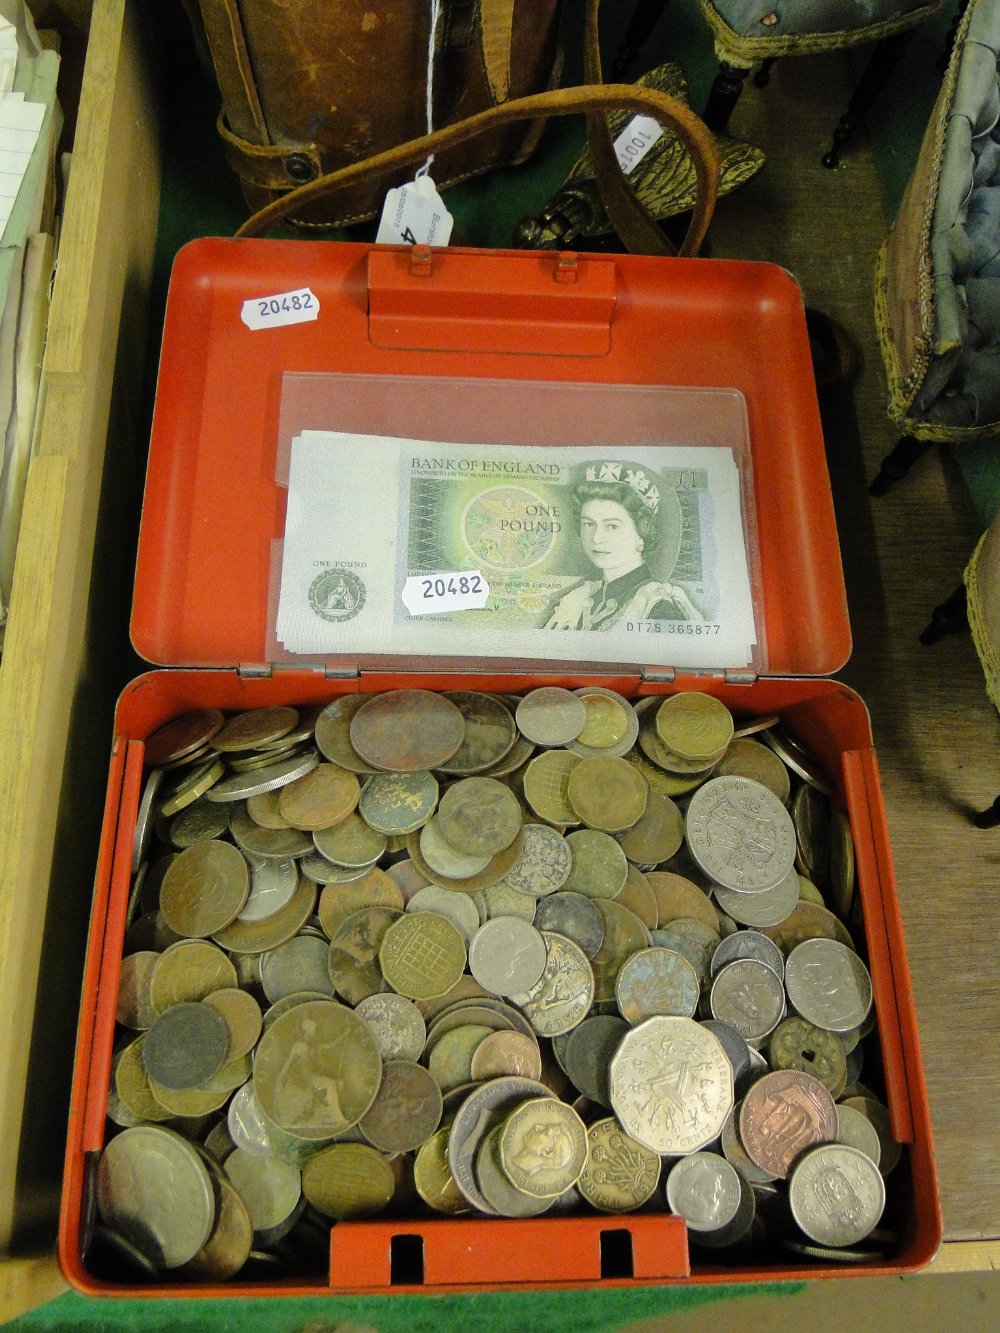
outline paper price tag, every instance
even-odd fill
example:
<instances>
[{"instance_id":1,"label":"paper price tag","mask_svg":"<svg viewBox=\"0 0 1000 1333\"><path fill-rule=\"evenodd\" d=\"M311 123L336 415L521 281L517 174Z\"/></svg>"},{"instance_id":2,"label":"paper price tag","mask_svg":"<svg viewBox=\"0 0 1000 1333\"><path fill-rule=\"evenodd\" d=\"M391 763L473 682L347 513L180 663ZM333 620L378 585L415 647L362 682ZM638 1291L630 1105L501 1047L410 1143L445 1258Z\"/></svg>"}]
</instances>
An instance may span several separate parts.
<instances>
[{"instance_id":1,"label":"paper price tag","mask_svg":"<svg viewBox=\"0 0 1000 1333\"><path fill-rule=\"evenodd\" d=\"M283 293L252 298L244 301L241 313L242 322L252 330L279 327L317 320L321 304L309 287Z\"/></svg>"},{"instance_id":2,"label":"paper price tag","mask_svg":"<svg viewBox=\"0 0 1000 1333\"><path fill-rule=\"evenodd\" d=\"M657 140L662 137L663 129L654 118L640 115L633 118L614 141L613 146L621 169L627 175L634 169Z\"/></svg>"},{"instance_id":3,"label":"paper price tag","mask_svg":"<svg viewBox=\"0 0 1000 1333\"><path fill-rule=\"evenodd\" d=\"M480 573L473 571L457 571L411 576L407 578L402 591L402 601L411 615L423 615L471 609L480 609L485 606L489 593L487 581Z\"/></svg>"},{"instance_id":4,"label":"paper price tag","mask_svg":"<svg viewBox=\"0 0 1000 1333\"><path fill-rule=\"evenodd\" d=\"M410 183L388 191L383 207L376 238L376 243L399 244L423 244L433 246L448 246L453 226L453 218L441 199L433 182L428 176L423 176Z\"/></svg>"}]
</instances>

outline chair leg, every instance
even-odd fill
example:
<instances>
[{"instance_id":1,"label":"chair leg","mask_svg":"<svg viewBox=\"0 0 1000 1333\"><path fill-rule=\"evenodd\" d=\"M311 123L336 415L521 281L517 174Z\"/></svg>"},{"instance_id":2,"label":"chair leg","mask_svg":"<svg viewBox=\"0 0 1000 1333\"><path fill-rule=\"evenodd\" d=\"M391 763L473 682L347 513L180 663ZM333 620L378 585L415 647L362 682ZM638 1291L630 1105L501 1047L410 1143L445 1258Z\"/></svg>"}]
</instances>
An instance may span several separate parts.
<instances>
[{"instance_id":1,"label":"chair leg","mask_svg":"<svg viewBox=\"0 0 1000 1333\"><path fill-rule=\"evenodd\" d=\"M639 52L650 36L658 20L668 4L669 0L638 0L621 42L610 63L610 72L613 79L617 80L626 74Z\"/></svg>"},{"instance_id":2,"label":"chair leg","mask_svg":"<svg viewBox=\"0 0 1000 1333\"><path fill-rule=\"evenodd\" d=\"M911 34L909 30L881 39L876 46L851 96L848 107L834 131L831 149L822 158L822 166L832 169L839 165L841 152L851 141L863 123L878 94L899 62Z\"/></svg>"},{"instance_id":3,"label":"chair leg","mask_svg":"<svg viewBox=\"0 0 1000 1333\"><path fill-rule=\"evenodd\" d=\"M925 646L930 646L949 634L961 632L968 628L967 601L966 589L964 583L959 585L945 601L934 608L930 622L919 636L919 642Z\"/></svg>"},{"instance_id":4,"label":"chair leg","mask_svg":"<svg viewBox=\"0 0 1000 1333\"><path fill-rule=\"evenodd\" d=\"M721 133L726 129L731 115L741 95L746 77L750 70L722 61L712 85L702 118L706 126L714 133Z\"/></svg>"},{"instance_id":5,"label":"chair leg","mask_svg":"<svg viewBox=\"0 0 1000 1333\"><path fill-rule=\"evenodd\" d=\"M776 61L777 57L768 57L763 60L753 78L754 87L763 88L768 85L771 71Z\"/></svg>"},{"instance_id":6,"label":"chair leg","mask_svg":"<svg viewBox=\"0 0 1000 1333\"><path fill-rule=\"evenodd\" d=\"M904 435L896 444L889 454L883 458L880 471L869 486L869 495L880 496L886 493L893 483L905 477L915 462L930 449L932 441L918 439L910 435Z\"/></svg>"}]
</instances>

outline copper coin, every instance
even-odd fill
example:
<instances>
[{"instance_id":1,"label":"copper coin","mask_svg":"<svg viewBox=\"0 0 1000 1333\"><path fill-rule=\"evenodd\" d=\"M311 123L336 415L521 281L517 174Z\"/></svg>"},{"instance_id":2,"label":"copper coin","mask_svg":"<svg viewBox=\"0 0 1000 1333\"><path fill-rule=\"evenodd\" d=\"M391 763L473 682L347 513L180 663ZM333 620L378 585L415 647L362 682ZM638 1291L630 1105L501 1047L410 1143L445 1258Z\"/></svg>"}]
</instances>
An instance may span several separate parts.
<instances>
[{"instance_id":1,"label":"copper coin","mask_svg":"<svg viewBox=\"0 0 1000 1333\"><path fill-rule=\"evenodd\" d=\"M246 903L250 886L249 868L241 852L230 843L214 839L197 843L179 853L166 872L160 890L160 909L168 925L180 935L190 938L204 938L224 928L236 919Z\"/></svg>"},{"instance_id":2,"label":"copper coin","mask_svg":"<svg viewBox=\"0 0 1000 1333\"><path fill-rule=\"evenodd\" d=\"M366 702L350 721L350 742L362 760L388 771L407 772L438 768L456 754L464 740L466 727L462 712L453 702L431 691L416 689L403 689L378 695Z\"/></svg>"},{"instance_id":3,"label":"copper coin","mask_svg":"<svg viewBox=\"0 0 1000 1333\"><path fill-rule=\"evenodd\" d=\"M778 1177L785 1178L796 1160L806 1149L816 1144L836 1141L838 1126L836 1103L820 1080L809 1074L793 1070L766 1073L753 1084L744 1099L739 1118L740 1138L748 1155L760 1167Z\"/></svg>"},{"instance_id":4,"label":"copper coin","mask_svg":"<svg viewBox=\"0 0 1000 1333\"><path fill-rule=\"evenodd\" d=\"M390 1060L384 1064L382 1080L374 1102L359 1122L359 1129L369 1144L384 1152L392 1154L414 1151L439 1128L442 1114L443 1100L441 1089L431 1074L422 1065L406 1060Z\"/></svg>"},{"instance_id":5,"label":"copper coin","mask_svg":"<svg viewBox=\"0 0 1000 1333\"><path fill-rule=\"evenodd\" d=\"M350 740L351 721L357 712L371 700L367 695L345 695L333 701L323 709L316 721L315 732L315 743L326 759L352 772L363 775L369 775L376 771L362 760L355 750Z\"/></svg>"},{"instance_id":6,"label":"copper coin","mask_svg":"<svg viewBox=\"0 0 1000 1333\"><path fill-rule=\"evenodd\" d=\"M229 718L211 739L211 748L217 751L231 753L249 750L280 739L285 736L297 726L299 719L298 709L288 706L275 706L244 711Z\"/></svg>"},{"instance_id":7,"label":"copper coin","mask_svg":"<svg viewBox=\"0 0 1000 1333\"><path fill-rule=\"evenodd\" d=\"M185 714L167 723L152 733L145 742L144 761L148 767L157 767L193 756L223 727L224 716L220 710L208 709Z\"/></svg>"},{"instance_id":8,"label":"copper coin","mask_svg":"<svg viewBox=\"0 0 1000 1333\"><path fill-rule=\"evenodd\" d=\"M456 752L446 761L437 765L443 772L451 774L470 774L482 772L496 764L512 749L517 738L517 730L513 716L503 703L493 696L478 691L448 691L442 696L457 707L464 718L465 730L462 742Z\"/></svg>"},{"instance_id":9,"label":"copper coin","mask_svg":"<svg viewBox=\"0 0 1000 1333\"><path fill-rule=\"evenodd\" d=\"M400 911L382 907L369 907L353 913L339 925L329 945L328 964L330 978L337 992L351 1005L355 1005L365 998L389 989L379 962L379 952L384 937L390 926L404 914Z\"/></svg>"},{"instance_id":10,"label":"copper coin","mask_svg":"<svg viewBox=\"0 0 1000 1333\"><path fill-rule=\"evenodd\" d=\"M438 813L438 823L442 834L449 843L465 852L495 855L511 845L521 829L521 808L511 789L495 779L486 777L469 777L450 785L441 798Z\"/></svg>"},{"instance_id":11,"label":"copper coin","mask_svg":"<svg viewBox=\"0 0 1000 1333\"><path fill-rule=\"evenodd\" d=\"M279 812L297 829L309 831L320 831L334 826L345 820L355 808L360 797L360 786L357 776L332 763L320 763L310 771L282 788L278 803Z\"/></svg>"},{"instance_id":12,"label":"copper coin","mask_svg":"<svg viewBox=\"0 0 1000 1333\"><path fill-rule=\"evenodd\" d=\"M229 1047L229 1031L223 1016L203 1003L196 1001L173 1005L158 1016L146 1033L142 1051L143 1062L149 1077L169 1089L180 1090L198 1088L219 1071L227 1061Z\"/></svg>"}]
</instances>

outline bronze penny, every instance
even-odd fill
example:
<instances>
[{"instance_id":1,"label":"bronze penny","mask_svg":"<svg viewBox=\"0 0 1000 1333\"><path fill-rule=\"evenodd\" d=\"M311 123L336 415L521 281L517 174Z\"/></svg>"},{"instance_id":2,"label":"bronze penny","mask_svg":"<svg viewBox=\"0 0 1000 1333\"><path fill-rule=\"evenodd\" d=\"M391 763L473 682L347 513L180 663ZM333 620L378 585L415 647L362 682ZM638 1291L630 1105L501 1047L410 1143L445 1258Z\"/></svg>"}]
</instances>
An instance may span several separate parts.
<instances>
[{"instance_id":1,"label":"bronze penny","mask_svg":"<svg viewBox=\"0 0 1000 1333\"><path fill-rule=\"evenodd\" d=\"M248 991L234 987L215 991L203 998L204 1002L221 1014L227 1025L230 1039L229 1057L232 1061L252 1050L262 1031L262 1014L258 1002Z\"/></svg>"},{"instance_id":2,"label":"bronze penny","mask_svg":"<svg viewBox=\"0 0 1000 1333\"><path fill-rule=\"evenodd\" d=\"M371 907L387 907L401 912L405 905L404 897L395 881L384 871L374 866L357 879L345 884L327 884L321 892L317 911L322 927L328 938L332 939L340 925L355 912Z\"/></svg>"},{"instance_id":3,"label":"bronze penny","mask_svg":"<svg viewBox=\"0 0 1000 1333\"><path fill-rule=\"evenodd\" d=\"M359 757L378 768L399 772L409 772L439 768L456 754L465 737L465 720L459 708L441 695L421 689L404 689L374 696L367 701L351 719L350 740Z\"/></svg>"},{"instance_id":4,"label":"bronze penny","mask_svg":"<svg viewBox=\"0 0 1000 1333\"><path fill-rule=\"evenodd\" d=\"M381 1151L392 1154L414 1151L439 1128L444 1104L441 1089L428 1070L419 1064L406 1060L390 1060L384 1064L382 1079L374 1102L357 1124L368 1143Z\"/></svg>"},{"instance_id":5,"label":"bronze penny","mask_svg":"<svg viewBox=\"0 0 1000 1333\"><path fill-rule=\"evenodd\" d=\"M177 1002L203 999L215 990L237 986L237 975L235 966L222 950L213 943L200 939L178 940L164 950L151 970L149 981L150 1002L158 1014Z\"/></svg>"},{"instance_id":6,"label":"bronze penny","mask_svg":"<svg viewBox=\"0 0 1000 1333\"><path fill-rule=\"evenodd\" d=\"M148 767L160 767L190 757L200 750L216 735L224 723L224 714L215 708L185 714L165 724L153 732L145 742L144 761Z\"/></svg>"},{"instance_id":7,"label":"bronze penny","mask_svg":"<svg viewBox=\"0 0 1000 1333\"><path fill-rule=\"evenodd\" d=\"M211 739L211 748L217 751L231 753L250 750L262 745L279 740L293 730L298 725L299 713L295 708L288 706L275 706L244 711L229 718Z\"/></svg>"},{"instance_id":8,"label":"bronze penny","mask_svg":"<svg viewBox=\"0 0 1000 1333\"><path fill-rule=\"evenodd\" d=\"M167 924L180 935L190 938L204 938L214 934L234 921L246 904L250 886L249 868L241 852L230 843L213 839L197 843L181 851L165 873L160 892L160 909Z\"/></svg>"},{"instance_id":9,"label":"bronze penny","mask_svg":"<svg viewBox=\"0 0 1000 1333\"><path fill-rule=\"evenodd\" d=\"M295 935L312 913L315 905L317 892L316 886L304 876L300 876L296 889L287 905L278 912L259 922L236 920L213 937L220 946L237 954L259 954L275 947Z\"/></svg>"},{"instance_id":10,"label":"bronze penny","mask_svg":"<svg viewBox=\"0 0 1000 1333\"><path fill-rule=\"evenodd\" d=\"M338 994L353 1005L370 996L390 989L379 962L379 951L389 927L404 915L400 911L381 907L368 907L354 913L339 925L329 945L328 964L330 978Z\"/></svg>"},{"instance_id":11,"label":"bronze penny","mask_svg":"<svg viewBox=\"0 0 1000 1333\"><path fill-rule=\"evenodd\" d=\"M819 1143L835 1141L837 1136L837 1109L832 1097L820 1080L807 1073L791 1070L766 1073L751 1086L744 1099L739 1118L739 1135L747 1154L761 1168L780 1178L786 1178L795 1160L808 1148Z\"/></svg>"},{"instance_id":12,"label":"bronze penny","mask_svg":"<svg viewBox=\"0 0 1000 1333\"><path fill-rule=\"evenodd\" d=\"M496 697L476 691L446 691L442 696L457 707L464 718L465 728L463 740L457 751L446 761L437 765L441 772L451 774L470 774L482 772L500 761L512 749L517 738L517 729L511 712Z\"/></svg>"},{"instance_id":13,"label":"bronze penny","mask_svg":"<svg viewBox=\"0 0 1000 1333\"><path fill-rule=\"evenodd\" d=\"M455 848L474 854L481 853L493 856L511 845L521 828L521 809L513 792L501 782L489 777L470 777L450 785L441 798L437 817L438 825L443 836Z\"/></svg>"},{"instance_id":14,"label":"bronze penny","mask_svg":"<svg viewBox=\"0 0 1000 1333\"><path fill-rule=\"evenodd\" d=\"M332 827L347 819L356 806L360 797L360 786L357 776L332 763L320 763L310 771L281 789L278 804L279 812L296 828L307 831L319 831Z\"/></svg>"},{"instance_id":15,"label":"bronze penny","mask_svg":"<svg viewBox=\"0 0 1000 1333\"><path fill-rule=\"evenodd\" d=\"M218 1072L227 1061L229 1049L229 1032L223 1016L202 1002L184 1002L172 1006L159 1014L145 1035L142 1051L143 1062L151 1080L169 1089L179 1091L197 1088Z\"/></svg>"}]
</instances>

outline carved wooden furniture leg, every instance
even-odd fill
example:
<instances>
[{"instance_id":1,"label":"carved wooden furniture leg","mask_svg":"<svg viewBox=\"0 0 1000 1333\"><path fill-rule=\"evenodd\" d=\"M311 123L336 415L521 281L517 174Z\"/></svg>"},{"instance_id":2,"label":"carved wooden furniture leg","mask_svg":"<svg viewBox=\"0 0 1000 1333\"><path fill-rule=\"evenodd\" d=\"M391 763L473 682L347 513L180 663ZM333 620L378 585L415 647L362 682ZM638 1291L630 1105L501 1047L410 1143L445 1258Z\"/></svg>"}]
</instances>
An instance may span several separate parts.
<instances>
[{"instance_id":1,"label":"carved wooden furniture leg","mask_svg":"<svg viewBox=\"0 0 1000 1333\"><path fill-rule=\"evenodd\" d=\"M721 60L719 69L711 88L702 118L707 127L714 133L720 133L726 129L732 112L738 102L749 70Z\"/></svg>"},{"instance_id":2,"label":"carved wooden furniture leg","mask_svg":"<svg viewBox=\"0 0 1000 1333\"><path fill-rule=\"evenodd\" d=\"M831 149L822 157L822 165L831 169L839 165L841 151L849 144L859 129L879 93L898 63L910 35L909 30L881 39L875 48L853 92L847 109L834 131Z\"/></svg>"}]
</instances>

